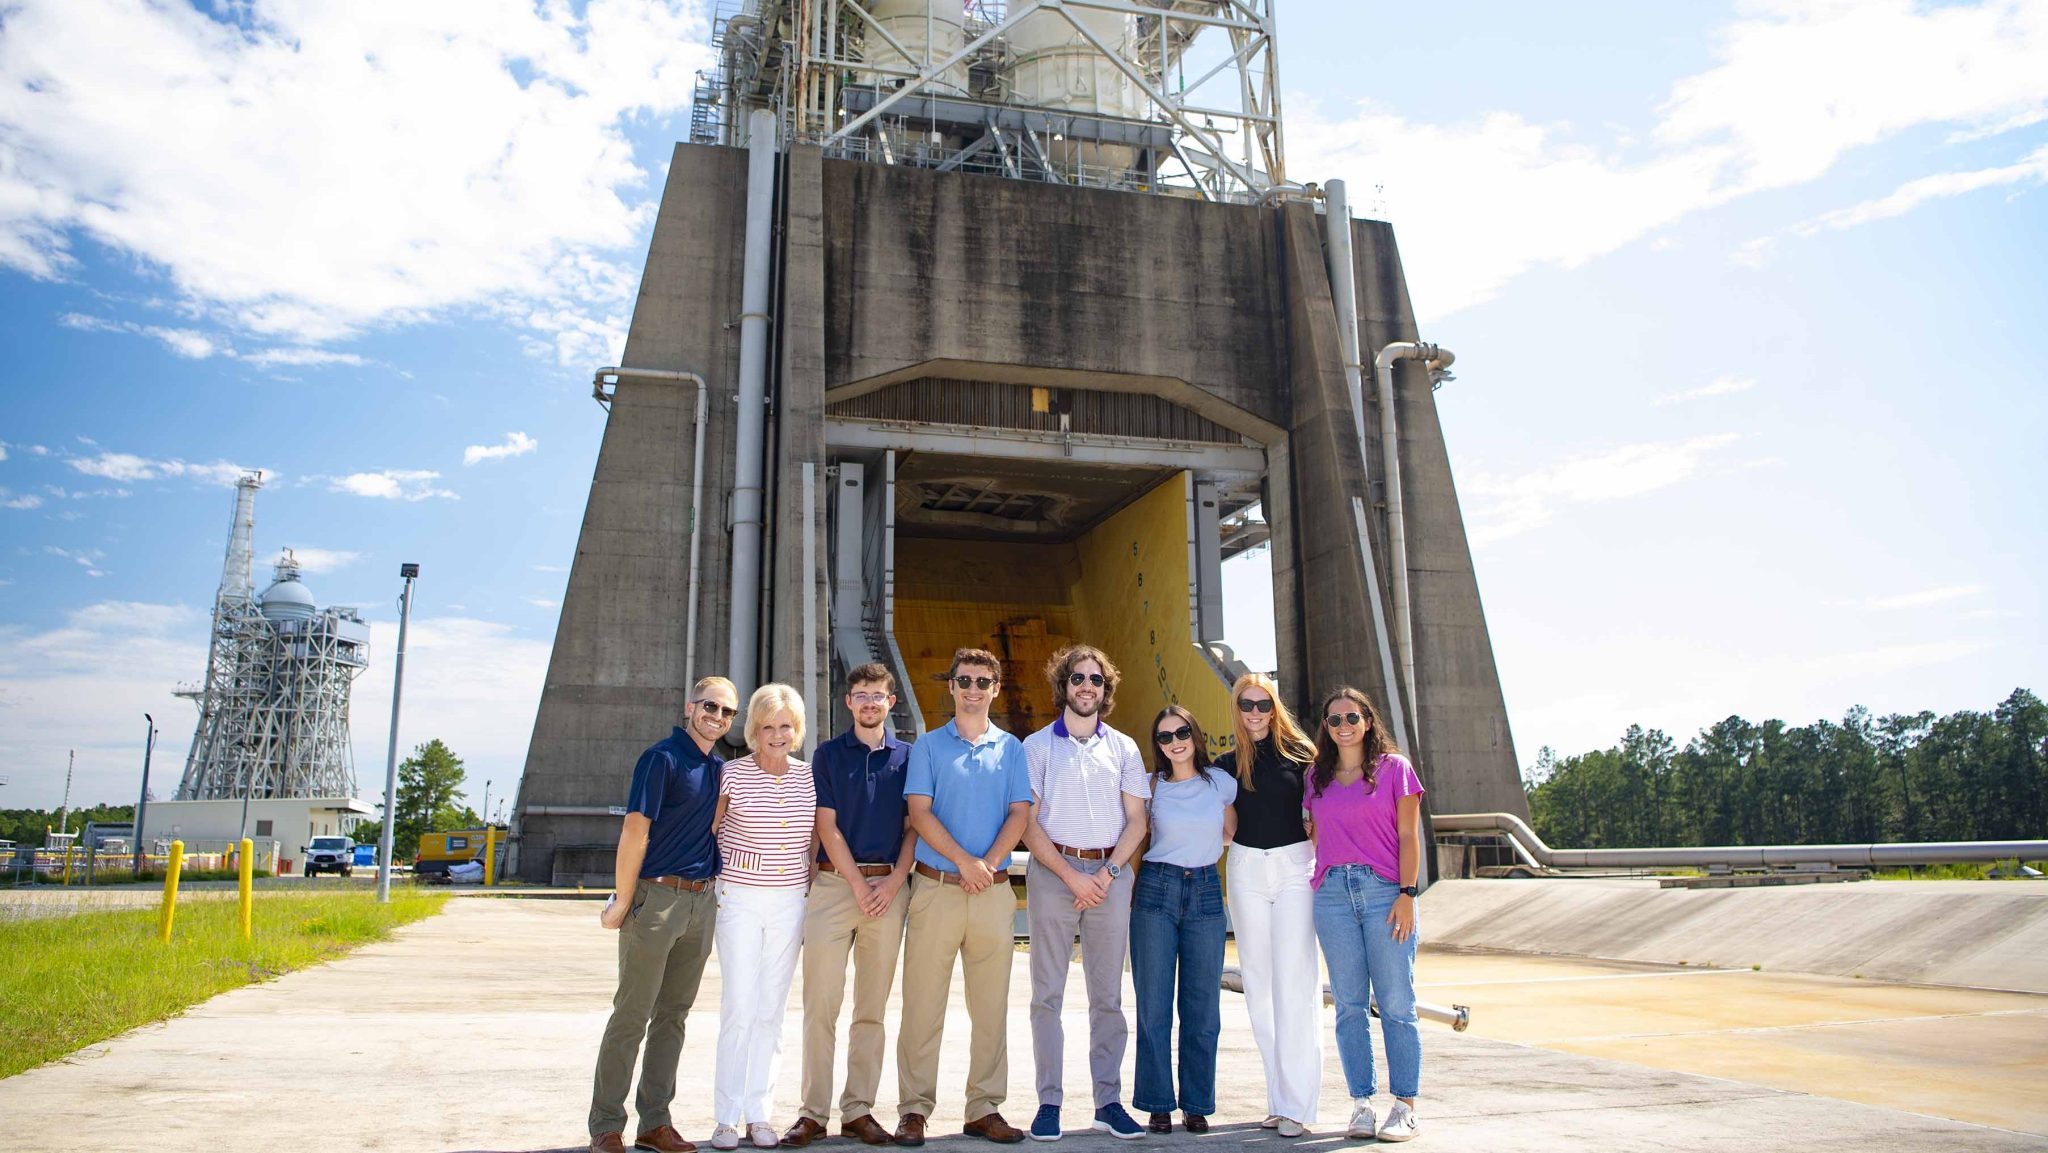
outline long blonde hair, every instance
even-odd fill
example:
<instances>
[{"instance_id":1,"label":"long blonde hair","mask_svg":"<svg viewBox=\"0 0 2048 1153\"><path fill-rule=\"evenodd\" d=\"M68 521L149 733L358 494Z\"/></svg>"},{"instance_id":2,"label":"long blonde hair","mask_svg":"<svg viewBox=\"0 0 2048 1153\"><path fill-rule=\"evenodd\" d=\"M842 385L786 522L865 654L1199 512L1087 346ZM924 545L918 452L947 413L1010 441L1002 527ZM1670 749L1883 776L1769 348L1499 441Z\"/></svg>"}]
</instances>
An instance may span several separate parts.
<instances>
[{"instance_id":1,"label":"long blonde hair","mask_svg":"<svg viewBox=\"0 0 2048 1153\"><path fill-rule=\"evenodd\" d=\"M1251 672L1239 677L1231 689L1232 718L1236 755L1236 769L1241 789L1253 792L1253 771L1257 755L1256 744L1245 725L1243 712L1235 703L1246 687L1258 687L1269 695L1274 705L1270 733L1280 757L1305 765L1312 763L1317 749L1288 709L1273 678L1261 672Z\"/></svg>"}]
</instances>

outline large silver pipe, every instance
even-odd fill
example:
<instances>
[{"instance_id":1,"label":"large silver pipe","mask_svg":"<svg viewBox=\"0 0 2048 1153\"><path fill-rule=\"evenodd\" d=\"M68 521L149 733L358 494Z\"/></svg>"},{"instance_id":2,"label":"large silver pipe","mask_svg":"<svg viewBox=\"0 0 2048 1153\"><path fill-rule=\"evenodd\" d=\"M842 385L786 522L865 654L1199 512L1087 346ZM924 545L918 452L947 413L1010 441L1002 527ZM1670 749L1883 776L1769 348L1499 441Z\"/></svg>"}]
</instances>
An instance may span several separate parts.
<instances>
[{"instance_id":1,"label":"large silver pipe","mask_svg":"<svg viewBox=\"0 0 2048 1153\"><path fill-rule=\"evenodd\" d=\"M1418 1017L1448 1025L1455 1031L1463 1032L1470 1026L1470 1006L1455 1004L1446 1006L1417 1001ZM1225 991L1244 993L1241 968L1227 965L1222 971L1221 986ZM1326 1005L1335 1005L1334 993L1329 983L1322 984L1322 1002ZM1380 1013L1375 997L1370 1002L1370 1010L1375 1017Z\"/></svg>"},{"instance_id":2,"label":"large silver pipe","mask_svg":"<svg viewBox=\"0 0 2048 1153\"><path fill-rule=\"evenodd\" d=\"M1367 468L1368 457L1364 408L1360 324L1358 315L1350 219L1345 181L1332 179L1324 185L1326 243L1325 250L1339 332L1340 350L1362 470ZM1398 648L1392 645L1386 611L1381 602L1376 567L1363 521L1361 500L1359 504L1359 542L1367 579L1377 642L1381 652L1386 691L1395 731L1412 754L1419 755L1419 728L1411 728L1413 695L1406 696L1412 707L1403 708L1403 683L1396 678L1394 666ZM1390 503L1397 490L1398 479L1389 482ZM1395 599L1395 615L1398 621L1402 600ZM1390 456L1385 467L1390 474L1396 470Z\"/></svg>"},{"instance_id":3,"label":"large silver pipe","mask_svg":"<svg viewBox=\"0 0 2048 1153\"><path fill-rule=\"evenodd\" d=\"M1375 359L1388 522L1393 609L1403 676L1418 743L1421 722L1416 686L1416 665L1397 419L1393 388L1392 366L1401 359L1423 359L1433 375L1447 369L1456 359L1450 351L1433 344L1403 341L1385 345Z\"/></svg>"},{"instance_id":4,"label":"large silver pipe","mask_svg":"<svg viewBox=\"0 0 2048 1153\"><path fill-rule=\"evenodd\" d=\"M604 385L607 379L631 378L695 384L697 392L694 416L693 472L690 511L690 531L683 683L686 689L694 684L697 674L695 667L699 607L702 506L708 387L704 378L695 372L630 368L613 366L598 370L594 382L594 393L605 400Z\"/></svg>"},{"instance_id":5,"label":"large silver pipe","mask_svg":"<svg viewBox=\"0 0 2048 1153\"><path fill-rule=\"evenodd\" d=\"M757 109L750 114L747 207L745 220L741 326L732 521L730 644L727 674L735 683L743 703L757 686L768 346L777 119L770 110Z\"/></svg>"},{"instance_id":6,"label":"large silver pipe","mask_svg":"<svg viewBox=\"0 0 2048 1153\"><path fill-rule=\"evenodd\" d=\"M1986 863L2008 859L2048 860L2048 840L1981 841L1725 847L1665 847L1613 849L1551 849L1521 818L1509 813L1435 814L1433 820L1436 831L1493 832L1505 834L1524 863L1539 867L1620 869L1724 866L1753 869L1807 865L1864 868L1951 863Z\"/></svg>"}]
</instances>

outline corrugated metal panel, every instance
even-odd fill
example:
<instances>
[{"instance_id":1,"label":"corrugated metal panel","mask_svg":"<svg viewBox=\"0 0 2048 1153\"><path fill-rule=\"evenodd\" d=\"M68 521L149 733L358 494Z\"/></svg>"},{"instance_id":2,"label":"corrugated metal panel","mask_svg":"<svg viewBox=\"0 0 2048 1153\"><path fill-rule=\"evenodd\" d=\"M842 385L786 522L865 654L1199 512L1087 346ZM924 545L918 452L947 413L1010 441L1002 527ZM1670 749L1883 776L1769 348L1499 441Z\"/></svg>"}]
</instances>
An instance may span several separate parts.
<instances>
[{"instance_id":1,"label":"corrugated metal panel","mask_svg":"<svg viewBox=\"0 0 2048 1153\"><path fill-rule=\"evenodd\" d=\"M1061 431L1058 411L1034 412L1032 386L923 377L829 406L831 416L1051 432ZM1160 397L1142 394L1050 389L1054 410L1062 403L1071 404L1070 432L1228 444L1242 443L1241 435Z\"/></svg>"}]
</instances>

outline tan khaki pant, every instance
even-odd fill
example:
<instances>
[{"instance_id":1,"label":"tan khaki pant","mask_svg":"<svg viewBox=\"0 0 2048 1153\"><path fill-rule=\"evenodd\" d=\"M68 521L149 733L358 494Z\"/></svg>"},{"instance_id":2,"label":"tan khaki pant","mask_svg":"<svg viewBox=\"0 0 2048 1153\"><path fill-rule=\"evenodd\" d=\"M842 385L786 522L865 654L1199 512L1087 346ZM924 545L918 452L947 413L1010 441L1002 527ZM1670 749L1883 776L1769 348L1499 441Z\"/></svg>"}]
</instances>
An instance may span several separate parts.
<instances>
[{"instance_id":1,"label":"tan khaki pant","mask_svg":"<svg viewBox=\"0 0 2048 1153\"><path fill-rule=\"evenodd\" d=\"M898 1042L899 1111L930 1116L936 1101L937 1075L946 1010L956 956L963 962L966 1001L972 1031L964 1117L971 1122L998 1110L1006 1097L1008 1076L1006 1021L1014 942L1015 893L1004 879L978 894L922 876L913 876L905 939L902 1024Z\"/></svg>"},{"instance_id":2,"label":"tan khaki pant","mask_svg":"<svg viewBox=\"0 0 2048 1153\"><path fill-rule=\"evenodd\" d=\"M881 917L867 917L859 908L853 886L837 873L819 872L808 899L803 934L803 1062L800 1115L822 1125L827 1123L834 1069L837 1025L844 999L848 954L853 957L853 1012L848 1034L847 1077L839 1108L842 1123L872 1113L884 1058L886 1005L895 977L911 890L907 883Z\"/></svg>"},{"instance_id":3,"label":"tan khaki pant","mask_svg":"<svg viewBox=\"0 0 2048 1153\"><path fill-rule=\"evenodd\" d=\"M713 891L686 892L643 881L635 890L632 909L618 936L618 981L613 1010L600 1043L588 1123L591 1136L626 1131L624 1100L637 1057L641 1067L636 1103L641 1133L669 1123L687 1015L693 1004L714 939L718 905Z\"/></svg>"}]
</instances>

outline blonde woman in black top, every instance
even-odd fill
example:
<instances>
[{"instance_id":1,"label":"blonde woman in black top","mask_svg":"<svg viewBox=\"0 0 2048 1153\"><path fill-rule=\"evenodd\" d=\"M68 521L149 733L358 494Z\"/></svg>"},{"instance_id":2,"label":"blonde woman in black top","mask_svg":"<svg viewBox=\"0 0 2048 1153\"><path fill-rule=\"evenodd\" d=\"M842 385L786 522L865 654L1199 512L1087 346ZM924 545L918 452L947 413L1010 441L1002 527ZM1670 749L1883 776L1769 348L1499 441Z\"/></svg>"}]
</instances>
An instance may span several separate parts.
<instances>
[{"instance_id":1,"label":"blonde woman in black top","mask_svg":"<svg viewBox=\"0 0 2048 1153\"><path fill-rule=\"evenodd\" d=\"M1279 697L1276 682L1262 673L1241 676L1233 686L1235 749L1218 759L1216 767L1235 775L1240 785L1235 803L1238 825L1227 859L1227 898L1254 1037L1264 1063L1270 1113L1262 1124L1285 1137L1299 1137L1316 1121L1323 1062L1319 971L1313 921L1313 847L1302 819L1304 772L1315 756L1314 746Z\"/></svg>"}]
</instances>

